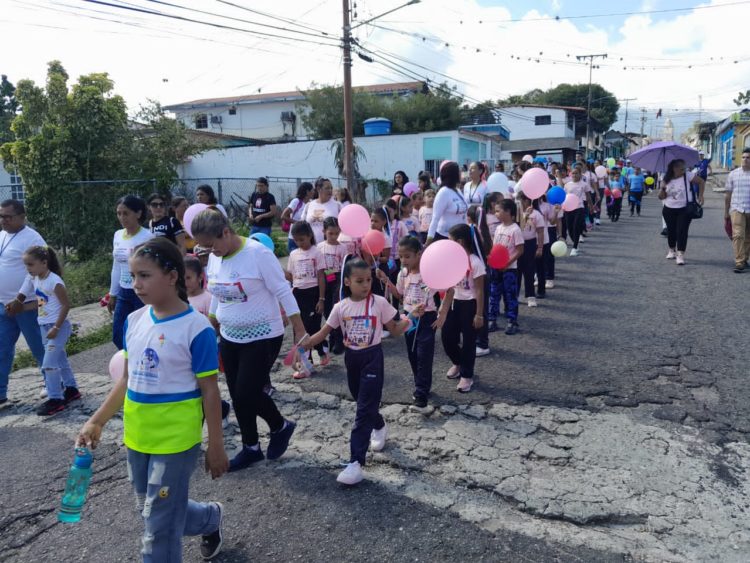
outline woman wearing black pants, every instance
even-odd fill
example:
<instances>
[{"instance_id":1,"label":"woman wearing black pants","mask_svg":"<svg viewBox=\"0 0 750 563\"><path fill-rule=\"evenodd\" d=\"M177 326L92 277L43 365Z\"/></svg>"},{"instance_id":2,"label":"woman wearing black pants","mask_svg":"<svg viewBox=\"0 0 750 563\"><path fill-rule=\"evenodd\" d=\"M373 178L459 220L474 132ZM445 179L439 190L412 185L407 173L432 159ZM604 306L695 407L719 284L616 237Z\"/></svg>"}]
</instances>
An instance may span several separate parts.
<instances>
[{"instance_id":1,"label":"woman wearing black pants","mask_svg":"<svg viewBox=\"0 0 750 563\"><path fill-rule=\"evenodd\" d=\"M666 259L675 259L678 265L685 265L684 256L686 249L691 218L688 212L688 204L696 201L702 206L705 181L693 171L687 172L685 162L679 158L670 162L659 192L658 198L664 202L663 217L667 225L668 253ZM699 187L697 197L692 188L693 183Z\"/></svg>"},{"instance_id":2,"label":"woman wearing black pants","mask_svg":"<svg viewBox=\"0 0 750 563\"><path fill-rule=\"evenodd\" d=\"M566 211L564 217L567 227L568 232L573 242L573 248L569 256L578 256L579 252L578 247L580 242L580 238L585 228L585 222L586 204L590 211L593 207L585 182L582 181L581 168L577 166L571 170L570 178L562 181L558 178L558 184L562 183L567 194L572 194L579 198L580 203L578 208L572 211Z\"/></svg>"},{"instance_id":3,"label":"woman wearing black pants","mask_svg":"<svg viewBox=\"0 0 750 563\"><path fill-rule=\"evenodd\" d=\"M243 448L230 462L230 472L243 469L265 458L260 446L256 418L261 417L270 427L270 439L266 454L269 459L276 459L285 453L296 424L283 418L272 399L263 390L281 347L284 330L279 304L283 306L294 330L295 342L299 342L305 333L298 307L279 263L273 253L260 243L237 235L231 229L225 216L216 210L209 209L200 213L192 223L193 236L198 244L212 251L207 268L208 290L213 295L209 316L220 324L220 351L234 408L242 435Z\"/></svg>"}]
</instances>

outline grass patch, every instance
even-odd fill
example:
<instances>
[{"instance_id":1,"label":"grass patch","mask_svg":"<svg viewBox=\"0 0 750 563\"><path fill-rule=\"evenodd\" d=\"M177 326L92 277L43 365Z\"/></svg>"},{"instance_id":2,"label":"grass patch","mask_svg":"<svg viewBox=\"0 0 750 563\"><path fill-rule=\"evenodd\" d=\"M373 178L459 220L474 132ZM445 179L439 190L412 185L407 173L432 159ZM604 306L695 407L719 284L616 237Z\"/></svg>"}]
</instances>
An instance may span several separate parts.
<instances>
[{"instance_id":1,"label":"grass patch","mask_svg":"<svg viewBox=\"0 0 750 563\"><path fill-rule=\"evenodd\" d=\"M66 354L70 356L110 342L112 337L112 327L111 322L83 336L79 336L75 332L71 337L66 346ZM20 369L38 366L36 361L30 351L24 350L15 354L13 366L13 371Z\"/></svg>"},{"instance_id":2,"label":"grass patch","mask_svg":"<svg viewBox=\"0 0 750 563\"><path fill-rule=\"evenodd\" d=\"M102 253L84 261L69 260L64 266L64 277L72 308L97 302L109 291L112 262L111 254Z\"/></svg>"},{"instance_id":3,"label":"grass patch","mask_svg":"<svg viewBox=\"0 0 750 563\"><path fill-rule=\"evenodd\" d=\"M288 234L281 230L280 225L274 224L272 228L271 237L274 242L274 253L278 258L288 256L288 247L287 242L288 238ZM245 237L250 237L250 227L246 224L235 223L231 226L237 235Z\"/></svg>"}]
</instances>

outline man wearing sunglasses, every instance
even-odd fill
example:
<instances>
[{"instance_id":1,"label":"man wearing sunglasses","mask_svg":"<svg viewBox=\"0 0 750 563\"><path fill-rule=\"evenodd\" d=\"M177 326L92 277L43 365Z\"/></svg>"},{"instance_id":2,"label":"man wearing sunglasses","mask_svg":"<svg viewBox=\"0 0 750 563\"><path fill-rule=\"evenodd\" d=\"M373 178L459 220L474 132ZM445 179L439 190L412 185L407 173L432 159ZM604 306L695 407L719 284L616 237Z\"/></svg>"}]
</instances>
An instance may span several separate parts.
<instances>
[{"instance_id":1,"label":"man wearing sunglasses","mask_svg":"<svg viewBox=\"0 0 750 563\"><path fill-rule=\"evenodd\" d=\"M24 304L22 312L14 315L10 306L15 299L27 275L23 259L24 251L33 246L47 246L39 233L26 225L26 217L24 205L19 201L10 199L0 203L0 286L0 410L8 405L7 393L9 378L13 363L16 343L22 333L38 365L42 365L44 352L39 325L37 321L37 305L35 296L31 296Z\"/></svg>"}]
</instances>

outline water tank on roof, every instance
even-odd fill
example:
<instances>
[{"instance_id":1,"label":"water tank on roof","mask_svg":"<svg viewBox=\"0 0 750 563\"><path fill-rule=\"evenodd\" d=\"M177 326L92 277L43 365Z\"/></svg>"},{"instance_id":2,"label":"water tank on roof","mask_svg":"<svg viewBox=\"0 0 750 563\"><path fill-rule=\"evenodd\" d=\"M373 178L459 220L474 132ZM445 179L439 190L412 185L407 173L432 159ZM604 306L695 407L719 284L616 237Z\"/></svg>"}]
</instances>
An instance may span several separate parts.
<instances>
[{"instance_id":1,"label":"water tank on roof","mask_svg":"<svg viewBox=\"0 0 750 563\"><path fill-rule=\"evenodd\" d=\"M381 117L379 118L369 118L363 122L365 136L388 135L391 133L391 120Z\"/></svg>"}]
</instances>

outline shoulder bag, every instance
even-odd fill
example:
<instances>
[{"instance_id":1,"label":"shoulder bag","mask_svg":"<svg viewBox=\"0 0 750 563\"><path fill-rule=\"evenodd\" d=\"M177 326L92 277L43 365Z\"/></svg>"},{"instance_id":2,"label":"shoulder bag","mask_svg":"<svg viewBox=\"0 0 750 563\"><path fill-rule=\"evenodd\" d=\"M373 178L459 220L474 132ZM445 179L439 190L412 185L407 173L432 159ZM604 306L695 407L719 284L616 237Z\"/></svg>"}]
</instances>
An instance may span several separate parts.
<instances>
[{"instance_id":1,"label":"shoulder bag","mask_svg":"<svg viewBox=\"0 0 750 563\"><path fill-rule=\"evenodd\" d=\"M687 173L683 177L685 187L686 199L686 211L690 219L699 219L703 217L703 207L697 202L697 198L693 192L693 201L688 201L688 190Z\"/></svg>"}]
</instances>

